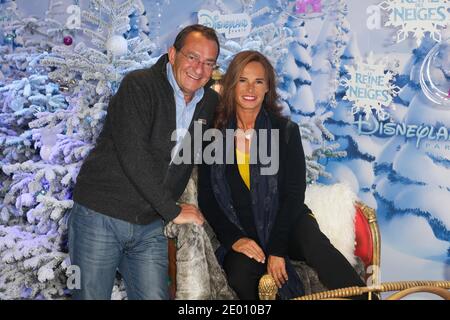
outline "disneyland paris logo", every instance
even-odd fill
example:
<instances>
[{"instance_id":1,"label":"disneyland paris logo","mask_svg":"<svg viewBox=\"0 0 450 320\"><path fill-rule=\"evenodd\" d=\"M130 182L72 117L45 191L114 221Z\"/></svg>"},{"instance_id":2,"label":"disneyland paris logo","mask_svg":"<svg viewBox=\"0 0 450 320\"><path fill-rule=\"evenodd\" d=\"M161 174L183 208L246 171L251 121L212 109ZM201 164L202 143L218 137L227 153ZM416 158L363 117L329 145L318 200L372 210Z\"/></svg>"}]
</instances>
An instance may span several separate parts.
<instances>
[{"instance_id":1,"label":"disneyland paris logo","mask_svg":"<svg viewBox=\"0 0 450 320\"><path fill-rule=\"evenodd\" d=\"M406 39L411 32L419 45L426 32L429 32L431 37L436 41L440 42L441 38L440 29L446 27L450 18L450 12L449 14L450 5L448 0L386 0L377 5L369 6L366 11L369 16L367 20L367 27L371 30L381 28L381 14L380 9L388 12L389 16L384 26L391 26L396 28L400 28L397 33L397 43Z\"/></svg>"},{"instance_id":2,"label":"disneyland paris logo","mask_svg":"<svg viewBox=\"0 0 450 320\"><path fill-rule=\"evenodd\" d=\"M232 14L226 15L221 15L219 11L212 12L207 10L202 9L198 13L198 23L214 29L219 33L223 33L227 39L244 37L249 35L251 30L251 19L249 15L245 13Z\"/></svg>"},{"instance_id":3,"label":"disneyland paris logo","mask_svg":"<svg viewBox=\"0 0 450 320\"><path fill-rule=\"evenodd\" d=\"M419 125L402 123L386 122L380 122L374 117L364 120L364 116L359 116L358 120L352 123L357 126L359 135L369 135L378 134L384 136L403 136L407 139L416 139L416 149L420 147L422 140L437 141L435 142L444 141L450 141L449 136L449 129L444 126ZM450 151L450 145L446 145L445 149ZM432 147L428 143L426 147Z\"/></svg>"}]
</instances>

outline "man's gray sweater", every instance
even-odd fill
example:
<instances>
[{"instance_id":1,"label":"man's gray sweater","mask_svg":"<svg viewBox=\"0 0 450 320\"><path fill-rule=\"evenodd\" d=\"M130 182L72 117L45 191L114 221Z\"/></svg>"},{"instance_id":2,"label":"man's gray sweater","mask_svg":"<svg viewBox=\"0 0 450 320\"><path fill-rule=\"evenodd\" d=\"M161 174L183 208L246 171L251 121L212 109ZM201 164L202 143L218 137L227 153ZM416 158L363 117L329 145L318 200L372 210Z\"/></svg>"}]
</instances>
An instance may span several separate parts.
<instances>
[{"instance_id":1,"label":"man's gray sweater","mask_svg":"<svg viewBox=\"0 0 450 320\"><path fill-rule=\"evenodd\" d=\"M118 91L111 99L104 126L94 148L85 161L79 173L73 195L73 199L80 204L100 213L136 224L148 224L159 218L163 218L167 222L173 220L182 210L175 202L184 191L192 170L193 164L170 165L171 151L176 142L171 140L171 136L176 127L176 109L173 89L167 79L166 66L169 58L164 54L152 68L130 72L123 80ZM204 131L211 126L215 108L218 102L218 94L209 88L205 88L205 92L201 101L197 104L189 130L193 139L193 125L194 121L202 125Z\"/></svg>"}]
</instances>

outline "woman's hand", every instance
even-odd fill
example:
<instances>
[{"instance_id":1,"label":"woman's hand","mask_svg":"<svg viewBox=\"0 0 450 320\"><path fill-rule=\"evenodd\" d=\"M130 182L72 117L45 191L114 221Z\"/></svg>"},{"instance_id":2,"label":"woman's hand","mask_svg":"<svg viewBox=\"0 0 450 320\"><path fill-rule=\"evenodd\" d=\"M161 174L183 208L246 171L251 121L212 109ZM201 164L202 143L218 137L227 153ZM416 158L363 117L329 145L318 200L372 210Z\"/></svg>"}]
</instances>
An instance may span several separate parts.
<instances>
[{"instance_id":1,"label":"woman's hand","mask_svg":"<svg viewBox=\"0 0 450 320\"><path fill-rule=\"evenodd\" d=\"M238 240L232 245L232 249L237 252L241 253L261 263L265 263L265 256L263 251L257 243L253 240L245 237Z\"/></svg>"},{"instance_id":2,"label":"woman's hand","mask_svg":"<svg viewBox=\"0 0 450 320\"><path fill-rule=\"evenodd\" d=\"M285 265L285 258L281 257L270 255L268 259L267 272L272 276L275 281L277 286L280 288L288 279L288 278Z\"/></svg>"}]
</instances>

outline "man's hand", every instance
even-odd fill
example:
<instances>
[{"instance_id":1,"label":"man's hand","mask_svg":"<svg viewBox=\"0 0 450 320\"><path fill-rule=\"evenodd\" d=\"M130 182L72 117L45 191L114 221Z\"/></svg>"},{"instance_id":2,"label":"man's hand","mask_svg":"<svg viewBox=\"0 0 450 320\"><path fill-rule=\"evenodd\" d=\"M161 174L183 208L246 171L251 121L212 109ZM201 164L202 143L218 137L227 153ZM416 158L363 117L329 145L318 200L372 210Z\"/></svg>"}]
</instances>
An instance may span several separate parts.
<instances>
[{"instance_id":1,"label":"man's hand","mask_svg":"<svg viewBox=\"0 0 450 320\"><path fill-rule=\"evenodd\" d=\"M244 254L250 258L255 260L261 263L265 263L265 256L263 251L257 243L253 240L249 238L241 238L235 242L232 246L232 249L237 252Z\"/></svg>"},{"instance_id":2,"label":"man's hand","mask_svg":"<svg viewBox=\"0 0 450 320\"><path fill-rule=\"evenodd\" d=\"M270 255L268 259L267 272L272 276L275 281L277 286L280 288L288 279L288 278L285 265L285 258L281 257Z\"/></svg>"},{"instance_id":3,"label":"man's hand","mask_svg":"<svg viewBox=\"0 0 450 320\"><path fill-rule=\"evenodd\" d=\"M176 224L179 224L194 223L198 225L203 225L205 219L200 211L195 205L185 204L180 204L181 210L180 214L172 221Z\"/></svg>"}]
</instances>

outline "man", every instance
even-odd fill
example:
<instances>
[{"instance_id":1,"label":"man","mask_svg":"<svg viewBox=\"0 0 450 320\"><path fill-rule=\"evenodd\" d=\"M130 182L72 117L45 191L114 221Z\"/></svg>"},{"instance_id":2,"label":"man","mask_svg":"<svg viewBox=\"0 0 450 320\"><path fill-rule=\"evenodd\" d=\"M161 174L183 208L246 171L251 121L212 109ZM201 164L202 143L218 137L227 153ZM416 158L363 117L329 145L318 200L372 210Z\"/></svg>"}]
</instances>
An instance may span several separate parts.
<instances>
[{"instance_id":1,"label":"man","mask_svg":"<svg viewBox=\"0 0 450 320\"><path fill-rule=\"evenodd\" d=\"M81 168L74 191L74 205L69 218L69 251L72 264L81 267L81 288L72 291L74 299L110 299L117 268L124 278L128 299L168 299L168 244L163 232L164 223L171 221L177 224L190 223L203 224L204 218L196 206L184 204L178 205L176 201L184 190L191 174L192 164L171 165L171 152L176 142L171 140L172 133L177 129L186 129L192 134L194 121L208 127L211 123L218 96L214 91L203 86L209 81L219 53L219 43L214 30L200 25L193 25L185 28L178 34L172 47L151 68L132 72L124 78L116 95L112 97L103 129L94 148ZM178 136L179 142L184 137Z\"/></svg>"}]
</instances>

